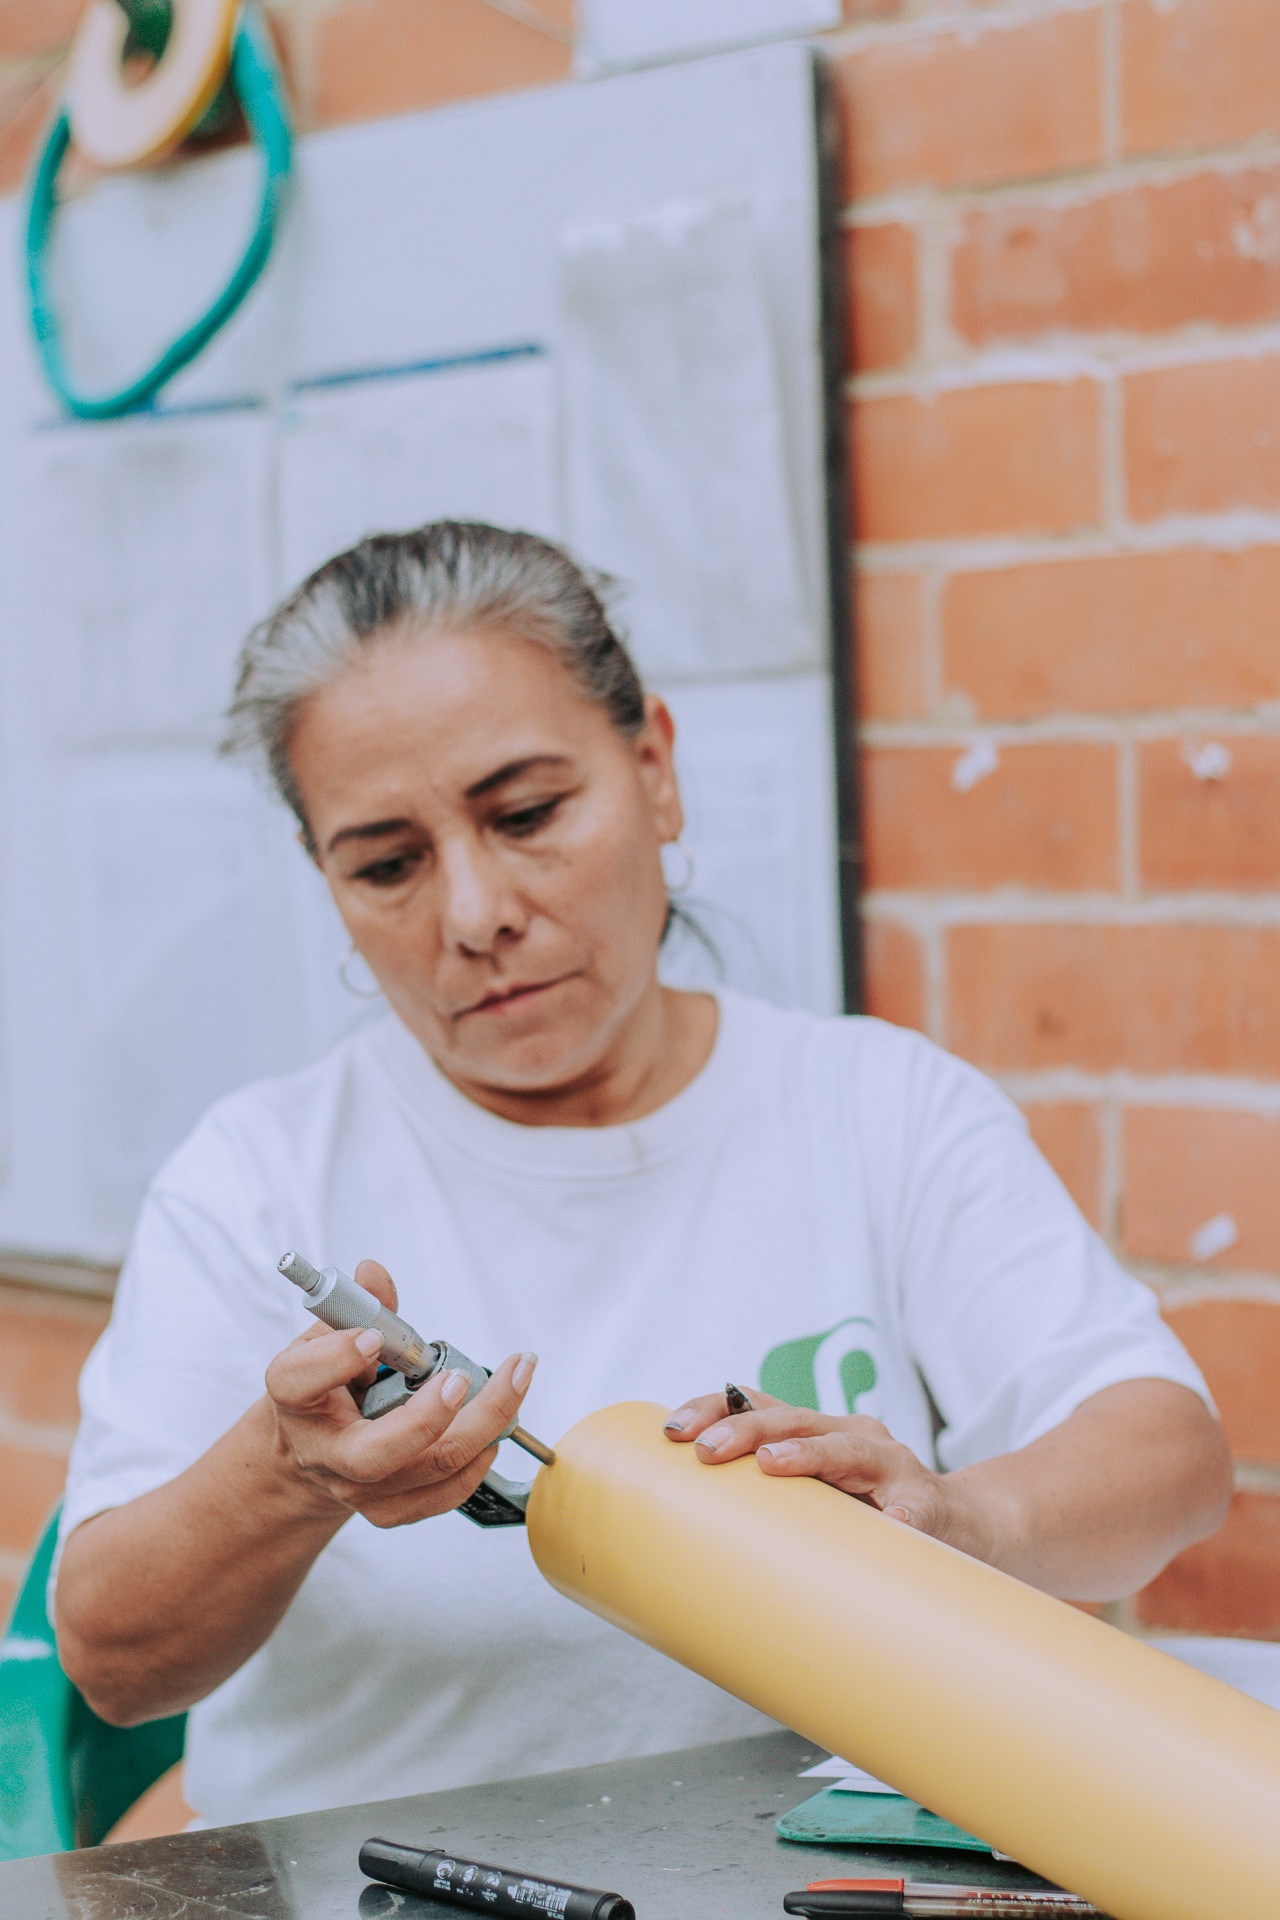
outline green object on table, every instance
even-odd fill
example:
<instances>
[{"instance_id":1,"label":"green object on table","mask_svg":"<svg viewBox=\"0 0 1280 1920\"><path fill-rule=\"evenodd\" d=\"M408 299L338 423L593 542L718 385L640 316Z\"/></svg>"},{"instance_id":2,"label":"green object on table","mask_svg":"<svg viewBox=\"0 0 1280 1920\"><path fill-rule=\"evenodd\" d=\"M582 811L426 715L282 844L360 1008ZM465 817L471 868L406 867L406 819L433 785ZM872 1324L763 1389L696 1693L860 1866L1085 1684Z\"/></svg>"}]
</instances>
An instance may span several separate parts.
<instances>
[{"instance_id":1,"label":"green object on table","mask_svg":"<svg viewBox=\"0 0 1280 1920\"><path fill-rule=\"evenodd\" d=\"M48 257L57 206L56 181L72 136L66 107L57 114L38 159L31 183L26 232L26 255L31 324L48 383L72 415L91 421L112 418L144 408L173 376L196 357L237 310L264 268L275 237L292 160L292 132L282 78L268 33L256 6L246 5L237 27L231 55L230 81L262 157L262 179L257 220L249 241L226 286L201 316L185 329L144 372L115 392L91 396L79 390L69 374L63 352L60 324L49 281Z\"/></svg>"},{"instance_id":2,"label":"green object on table","mask_svg":"<svg viewBox=\"0 0 1280 1920\"><path fill-rule=\"evenodd\" d=\"M991 1846L907 1798L894 1794L853 1793L824 1789L777 1819L776 1830L781 1838L813 1844L945 1848L991 1854Z\"/></svg>"},{"instance_id":3,"label":"green object on table","mask_svg":"<svg viewBox=\"0 0 1280 1920\"><path fill-rule=\"evenodd\" d=\"M57 1514L53 1516L26 1573L8 1629L0 1644L0 1860L11 1860L98 1844L148 1787L182 1758L185 1736L185 1714L126 1729L111 1727L94 1713L61 1668L45 1599L57 1532Z\"/></svg>"}]
</instances>

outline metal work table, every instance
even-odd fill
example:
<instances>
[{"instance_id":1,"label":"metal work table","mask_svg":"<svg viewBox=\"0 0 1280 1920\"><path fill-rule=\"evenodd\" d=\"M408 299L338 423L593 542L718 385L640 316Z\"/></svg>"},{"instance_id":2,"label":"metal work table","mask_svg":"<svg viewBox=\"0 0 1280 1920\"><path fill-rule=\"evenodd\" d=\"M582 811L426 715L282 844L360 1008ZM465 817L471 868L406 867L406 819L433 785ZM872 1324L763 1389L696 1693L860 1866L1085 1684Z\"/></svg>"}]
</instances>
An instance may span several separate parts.
<instances>
[{"instance_id":1,"label":"metal work table","mask_svg":"<svg viewBox=\"0 0 1280 1920\"><path fill-rule=\"evenodd\" d=\"M444 1846L470 1857L621 1893L634 1903L639 1920L782 1920L782 1894L813 1879L864 1872L1023 1886L1040 1884L1022 1870L969 1853L958 1870L955 1857L932 1851L851 1850L781 1842L774 1832L774 1819L823 1784L796 1776L821 1755L796 1735L777 1733L674 1753L507 1782L0 1864L0 1913L8 1920L392 1920L458 1920L463 1910L371 1885L357 1869L359 1844L374 1835L424 1846Z\"/></svg>"}]
</instances>

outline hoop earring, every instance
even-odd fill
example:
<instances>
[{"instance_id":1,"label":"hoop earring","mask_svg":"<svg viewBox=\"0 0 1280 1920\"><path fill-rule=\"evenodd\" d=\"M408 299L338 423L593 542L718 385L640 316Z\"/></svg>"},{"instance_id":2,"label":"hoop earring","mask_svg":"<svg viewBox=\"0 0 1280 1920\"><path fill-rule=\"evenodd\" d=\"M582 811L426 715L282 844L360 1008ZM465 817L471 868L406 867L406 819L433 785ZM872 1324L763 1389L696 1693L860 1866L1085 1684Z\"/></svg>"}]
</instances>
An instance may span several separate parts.
<instances>
[{"instance_id":1,"label":"hoop earring","mask_svg":"<svg viewBox=\"0 0 1280 1920\"><path fill-rule=\"evenodd\" d=\"M667 876L665 860L664 869L668 894L673 897L687 892L693 881L695 870L694 858L681 833L674 841L666 844L684 860L684 870L679 879L674 881Z\"/></svg>"},{"instance_id":2,"label":"hoop earring","mask_svg":"<svg viewBox=\"0 0 1280 1920\"><path fill-rule=\"evenodd\" d=\"M338 963L336 969L339 980L344 989L355 997L365 1000L370 1000L381 997L381 988L375 983L372 989L359 987L352 982L348 970L351 963L359 954L353 940L348 951Z\"/></svg>"}]
</instances>

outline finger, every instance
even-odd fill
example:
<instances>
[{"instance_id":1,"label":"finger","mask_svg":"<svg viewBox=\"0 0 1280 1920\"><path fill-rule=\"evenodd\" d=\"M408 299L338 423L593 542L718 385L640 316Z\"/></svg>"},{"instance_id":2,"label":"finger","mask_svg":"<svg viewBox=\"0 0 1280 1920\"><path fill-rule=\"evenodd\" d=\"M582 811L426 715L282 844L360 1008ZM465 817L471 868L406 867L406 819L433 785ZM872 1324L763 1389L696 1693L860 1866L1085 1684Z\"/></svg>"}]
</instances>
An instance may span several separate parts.
<instances>
[{"instance_id":1,"label":"finger","mask_svg":"<svg viewBox=\"0 0 1280 1920\"><path fill-rule=\"evenodd\" d=\"M334 1330L317 1319L310 1319L308 1325L281 1351L286 1352L302 1344L329 1337ZM378 1363L376 1355L371 1363L375 1372Z\"/></svg>"},{"instance_id":2,"label":"finger","mask_svg":"<svg viewBox=\"0 0 1280 1920\"><path fill-rule=\"evenodd\" d=\"M381 1486L373 1491L367 1488L353 1488L351 1504L373 1524L381 1528L391 1528L410 1524L454 1510L474 1493L491 1467L496 1450L490 1449L463 1471L445 1480L435 1480L423 1485L390 1490Z\"/></svg>"},{"instance_id":3,"label":"finger","mask_svg":"<svg viewBox=\"0 0 1280 1920\"><path fill-rule=\"evenodd\" d=\"M949 1513L947 1501L942 1498L938 1477L912 1460L917 1472L892 1477L883 1482L868 1498L889 1518L937 1538L952 1539L952 1544L967 1545L963 1539L951 1537L953 1516Z\"/></svg>"},{"instance_id":4,"label":"finger","mask_svg":"<svg viewBox=\"0 0 1280 1920\"><path fill-rule=\"evenodd\" d=\"M537 1355L530 1353L510 1355L494 1373L481 1391L461 1407L446 1433L433 1445L430 1464L446 1475L458 1472L472 1461L480 1451L493 1446L504 1431L517 1419L537 1363Z\"/></svg>"},{"instance_id":5,"label":"finger","mask_svg":"<svg viewBox=\"0 0 1280 1920\"><path fill-rule=\"evenodd\" d=\"M455 1369L433 1376L392 1411L375 1419L345 1423L340 1431L325 1435L317 1447L317 1459L331 1474L367 1488L415 1469L422 1472L425 1479L444 1477L428 1467L434 1447L449 1428L466 1395L470 1383L466 1375Z\"/></svg>"},{"instance_id":6,"label":"finger","mask_svg":"<svg viewBox=\"0 0 1280 1920\"><path fill-rule=\"evenodd\" d=\"M536 1355L512 1355L472 1400L465 1402L470 1381L459 1369L431 1378L399 1408L375 1421L362 1422L363 1432L349 1425L335 1439L330 1465L333 1471L360 1483L380 1482L416 1465L427 1476L444 1479L470 1466L479 1454L492 1447L503 1430L515 1420L536 1364Z\"/></svg>"},{"instance_id":7,"label":"finger","mask_svg":"<svg viewBox=\"0 0 1280 1920\"><path fill-rule=\"evenodd\" d=\"M696 1438L699 1458L717 1464L753 1453L770 1441L822 1432L848 1422L807 1409L772 1401L756 1411L729 1416L713 1423Z\"/></svg>"},{"instance_id":8,"label":"finger","mask_svg":"<svg viewBox=\"0 0 1280 1920\"><path fill-rule=\"evenodd\" d=\"M272 1400L285 1411L301 1412L312 1408L334 1389L370 1378L377 1365L376 1357L381 1348L381 1336L370 1330L334 1332L324 1328L302 1335L274 1357L266 1372L266 1387ZM359 1417L353 1400L351 1407L352 1418Z\"/></svg>"},{"instance_id":9,"label":"finger","mask_svg":"<svg viewBox=\"0 0 1280 1920\"><path fill-rule=\"evenodd\" d=\"M290 1347L318 1338L323 1337L332 1330L316 1319L311 1319L305 1329L296 1336L294 1340L288 1343Z\"/></svg>"},{"instance_id":10,"label":"finger","mask_svg":"<svg viewBox=\"0 0 1280 1920\"><path fill-rule=\"evenodd\" d=\"M394 1312L398 1307L398 1296L395 1284L387 1269L376 1260L365 1258L356 1265L354 1276L356 1282L378 1298L382 1305Z\"/></svg>"},{"instance_id":11,"label":"finger","mask_svg":"<svg viewBox=\"0 0 1280 1920\"><path fill-rule=\"evenodd\" d=\"M863 1438L844 1430L807 1436L790 1436L764 1444L755 1457L764 1472L781 1477L813 1477L881 1508L892 1506L908 1514L926 1514L932 1503L932 1478L910 1452L895 1442Z\"/></svg>"},{"instance_id":12,"label":"finger","mask_svg":"<svg viewBox=\"0 0 1280 1920\"><path fill-rule=\"evenodd\" d=\"M722 1392L698 1397L684 1404L670 1415L664 1424L664 1431L672 1440L686 1442L695 1440L708 1427L727 1418L743 1418L749 1416L729 1416L726 1395ZM760 1408L780 1406L784 1404L761 1390L752 1387L749 1395L754 1407Z\"/></svg>"}]
</instances>

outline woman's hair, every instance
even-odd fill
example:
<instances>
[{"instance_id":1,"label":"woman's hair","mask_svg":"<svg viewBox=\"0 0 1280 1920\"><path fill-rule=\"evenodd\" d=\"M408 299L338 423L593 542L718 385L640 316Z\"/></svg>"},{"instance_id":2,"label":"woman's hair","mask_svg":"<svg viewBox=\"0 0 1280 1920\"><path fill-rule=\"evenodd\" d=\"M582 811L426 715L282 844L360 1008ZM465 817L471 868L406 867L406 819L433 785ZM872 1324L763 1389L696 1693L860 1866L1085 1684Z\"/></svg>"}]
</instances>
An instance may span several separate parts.
<instances>
[{"instance_id":1,"label":"woman's hair","mask_svg":"<svg viewBox=\"0 0 1280 1920\"><path fill-rule=\"evenodd\" d=\"M644 721L644 690L630 654L610 623L603 597L609 581L586 573L560 547L538 536L471 522L438 521L408 532L372 536L321 565L277 610L250 633L242 649L233 701L228 712L224 751L262 754L281 797L291 807L310 846L310 830L288 757L291 732L305 700L337 677L377 640L421 626L456 631L466 629L513 630L553 652L621 733L633 737Z\"/></svg>"}]
</instances>

